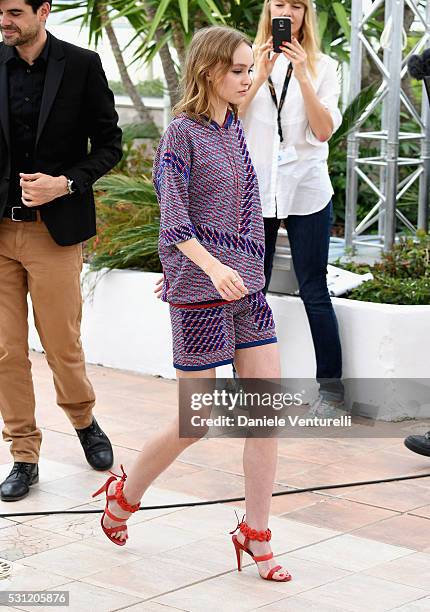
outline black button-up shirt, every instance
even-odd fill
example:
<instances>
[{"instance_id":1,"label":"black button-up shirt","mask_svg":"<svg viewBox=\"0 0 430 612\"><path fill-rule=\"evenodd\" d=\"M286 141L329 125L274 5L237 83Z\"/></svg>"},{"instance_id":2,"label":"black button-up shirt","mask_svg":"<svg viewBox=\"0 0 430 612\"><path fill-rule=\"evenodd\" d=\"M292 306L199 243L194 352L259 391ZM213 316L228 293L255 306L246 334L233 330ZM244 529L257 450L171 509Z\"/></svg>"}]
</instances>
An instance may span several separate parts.
<instances>
[{"instance_id":1,"label":"black button-up shirt","mask_svg":"<svg viewBox=\"0 0 430 612\"><path fill-rule=\"evenodd\" d=\"M38 171L34 167L34 153L36 138L50 45L50 34L47 32L48 37L42 52L32 65L29 64L19 56L15 48L10 48L10 56L7 62L9 102L11 156L11 177L8 200L8 206L23 205L21 201L20 172L31 173Z\"/></svg>"}]
</instances>

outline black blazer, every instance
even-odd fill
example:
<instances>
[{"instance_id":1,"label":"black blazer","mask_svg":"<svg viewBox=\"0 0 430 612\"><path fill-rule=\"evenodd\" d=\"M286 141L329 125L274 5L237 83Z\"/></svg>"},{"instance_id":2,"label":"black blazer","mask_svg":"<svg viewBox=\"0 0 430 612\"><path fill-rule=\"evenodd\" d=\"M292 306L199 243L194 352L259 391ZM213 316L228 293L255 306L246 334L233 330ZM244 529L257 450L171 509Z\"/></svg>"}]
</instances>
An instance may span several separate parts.
<instances>
[{"instance_id":1,"label":"black blazer","mask_svg":"<svg viewBox=\"0 0 430 612\"><path fill-rule=\"evenodd\" d=\"M109 88L98 54L59 40L52 35L34 153L34 171L56 176L65 175L73 180L76 193L62 197L40 207L41 216L54 240L61 246L77 244L96 234L96 218L92 184L115 166L122 157L121 136L113 95ZM7 68L6 61L12 49L0 42L0 220L7 205L11 167L10 167L9 139L13 137L9 129L9 110Z\"/></svg>"}]
</instances>

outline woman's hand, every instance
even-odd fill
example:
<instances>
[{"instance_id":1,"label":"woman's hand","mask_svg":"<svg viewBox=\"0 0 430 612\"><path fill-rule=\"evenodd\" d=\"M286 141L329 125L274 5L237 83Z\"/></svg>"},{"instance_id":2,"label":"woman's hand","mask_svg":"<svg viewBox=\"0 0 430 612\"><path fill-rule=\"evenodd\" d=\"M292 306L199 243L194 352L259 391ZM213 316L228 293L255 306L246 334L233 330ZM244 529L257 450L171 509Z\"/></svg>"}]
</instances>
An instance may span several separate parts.
<instances>
[{"instance_id":1,"label":"woman's hand","mask_svg":"<svg viewBox=\"0 0 430 612\"><path fill-rule=\"evenodd\" d=\"M230 301L239 300L249 293L240 276L236 271L228 266L216 260L206 272L217 290L223 299Z\"/></svg>"},{"instance_id":2,"label":"woman's hand","mask_svg":"<svg viewBox=\"0 0 430 612\"><path fill-rule=\"evenodd\" d=\"M280 54L275 52L270 58L270 54L273 50L273 37L270 37L265 44L258 46L254 50L254 73L255 75L254 80L261 84L265 82L271 74L275 63Z\"/></svg>"},{"instance_id":3,"label":"woman's hand","mask_svg":"<svg viewBox=\"0 0 430 612\"><path fill-rule=\"evenodd\" d=\"M162 276L156 283L156 285L154 291L155 294L157 299L160 299L162 294L163 288L164 276Z\"/></svg>"},{"instance_id":4,"label":"woman's hand","mask_svg":"<svg viewBox=\"0 0 430 612\"><path fill-rule=\"evenodd\" d=\"M292 43L285 42L284 45L280 46L282 50L284 56L293 64L294 74L298 81L307 79L307 55L305 51L296 38L292 36Z\"/></svg>"}]
</instances>

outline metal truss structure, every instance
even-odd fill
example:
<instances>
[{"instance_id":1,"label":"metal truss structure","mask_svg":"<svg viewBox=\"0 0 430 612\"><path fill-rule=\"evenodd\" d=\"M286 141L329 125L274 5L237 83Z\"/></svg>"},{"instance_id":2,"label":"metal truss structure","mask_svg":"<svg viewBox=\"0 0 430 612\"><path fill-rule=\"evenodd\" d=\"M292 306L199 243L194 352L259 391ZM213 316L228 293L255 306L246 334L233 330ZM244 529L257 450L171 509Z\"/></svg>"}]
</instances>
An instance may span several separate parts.
<instances>
[{"instance_id":1,"label":"metal truss structure","mask_svg":"<svg viewBox=\"0 0 430 612\"><path fill-rule=\"evenodd\" d=\"M365 110L348 139L346 212L345 227L345 247L351 254L357 244L370 244L364 232L377 223L378 245L385 250L390 250L395 240L398 222L408 231L415 233L417 229L428 231L430 186L430 102L424 90L421 116L417 111L402 87L402 80L407 74L407 63L411 55L420 53L430 44L430 0L426 2L425 8L415 0L373 0L369 9L365 12L363 0L352 0L352 21L349 101L353 100L361 91L363 53L367 52L368 58L375 63L382 76L382 82L374 98ZM376 11L385 8L384 52L382 60L372 43L366 36L367 26ZM409 6L423 30L422 36L409 52L404 52L404 17L405 5ZM415 182L419 180L418 228L414 224L398 206L398 202ZM369 202L369 210L362 220L357 218L357 201L359 181L364 181L375 195L375 201ZM405 140L421 142L421 154L419 158L399 157L399 142ZM400 132L400 114L401 110L406 110L417 125L417 132ZM382 106L380 114L380 129L376 131L361 131L364 122L378 110L378 106ZM360 157L360 147L367 142L377 143L380 155L373 157ZM399 182L399 170L402 166L402 180Z\"/></svg>"}]
</instances>

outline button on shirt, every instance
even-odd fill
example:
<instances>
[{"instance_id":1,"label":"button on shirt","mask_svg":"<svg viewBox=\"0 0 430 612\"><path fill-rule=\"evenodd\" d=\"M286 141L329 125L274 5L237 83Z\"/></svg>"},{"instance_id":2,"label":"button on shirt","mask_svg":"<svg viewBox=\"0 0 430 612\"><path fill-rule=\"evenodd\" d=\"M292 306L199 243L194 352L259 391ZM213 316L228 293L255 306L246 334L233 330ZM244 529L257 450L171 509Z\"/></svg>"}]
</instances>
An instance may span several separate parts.
<instances>
[{"instance_id":1,"label":"button on shirt","mask_svg":"<svg viewBox=\"0 0 430 612\"><path fill-rule=\"evenodd\" d=\"M21 205L21 190L19 172L32 173L36 171L33 164L33 159L42 98L49 50L49 34L42 52L32 65L20 58L15 48L10 48L7 63L7 72L8 76L11 155L11 180L8 199L9 205Z\"/></svg>"},{"instance_id":2,"label":"button on shirt","mask_svg":"<svg viewBox=\"0 0 430 612\"><path fill-rule=\"evenodd\" d=\"M325 207L333 194L333 190L328 172L327 162L329 147L327 142L320 142L312 132L306 115L304 102L299 83L295 77L293 71L281 116L284 143L280 143L277 126L277 110L271 97L267 83L261 86L242 118L248 146L258 179L264 217L285 219L289 215L307 215L318 211ZM319 100L331 114L335 132L339 127L343 119L338 106L340 85L337 73L337 62L322 53L317 63L316 77L309 76ZM271 76L279 101L289 62L282 54L276 61ZM279 153L284 148L282 165L279 165Z\"/></svg>"}]
</instances>

